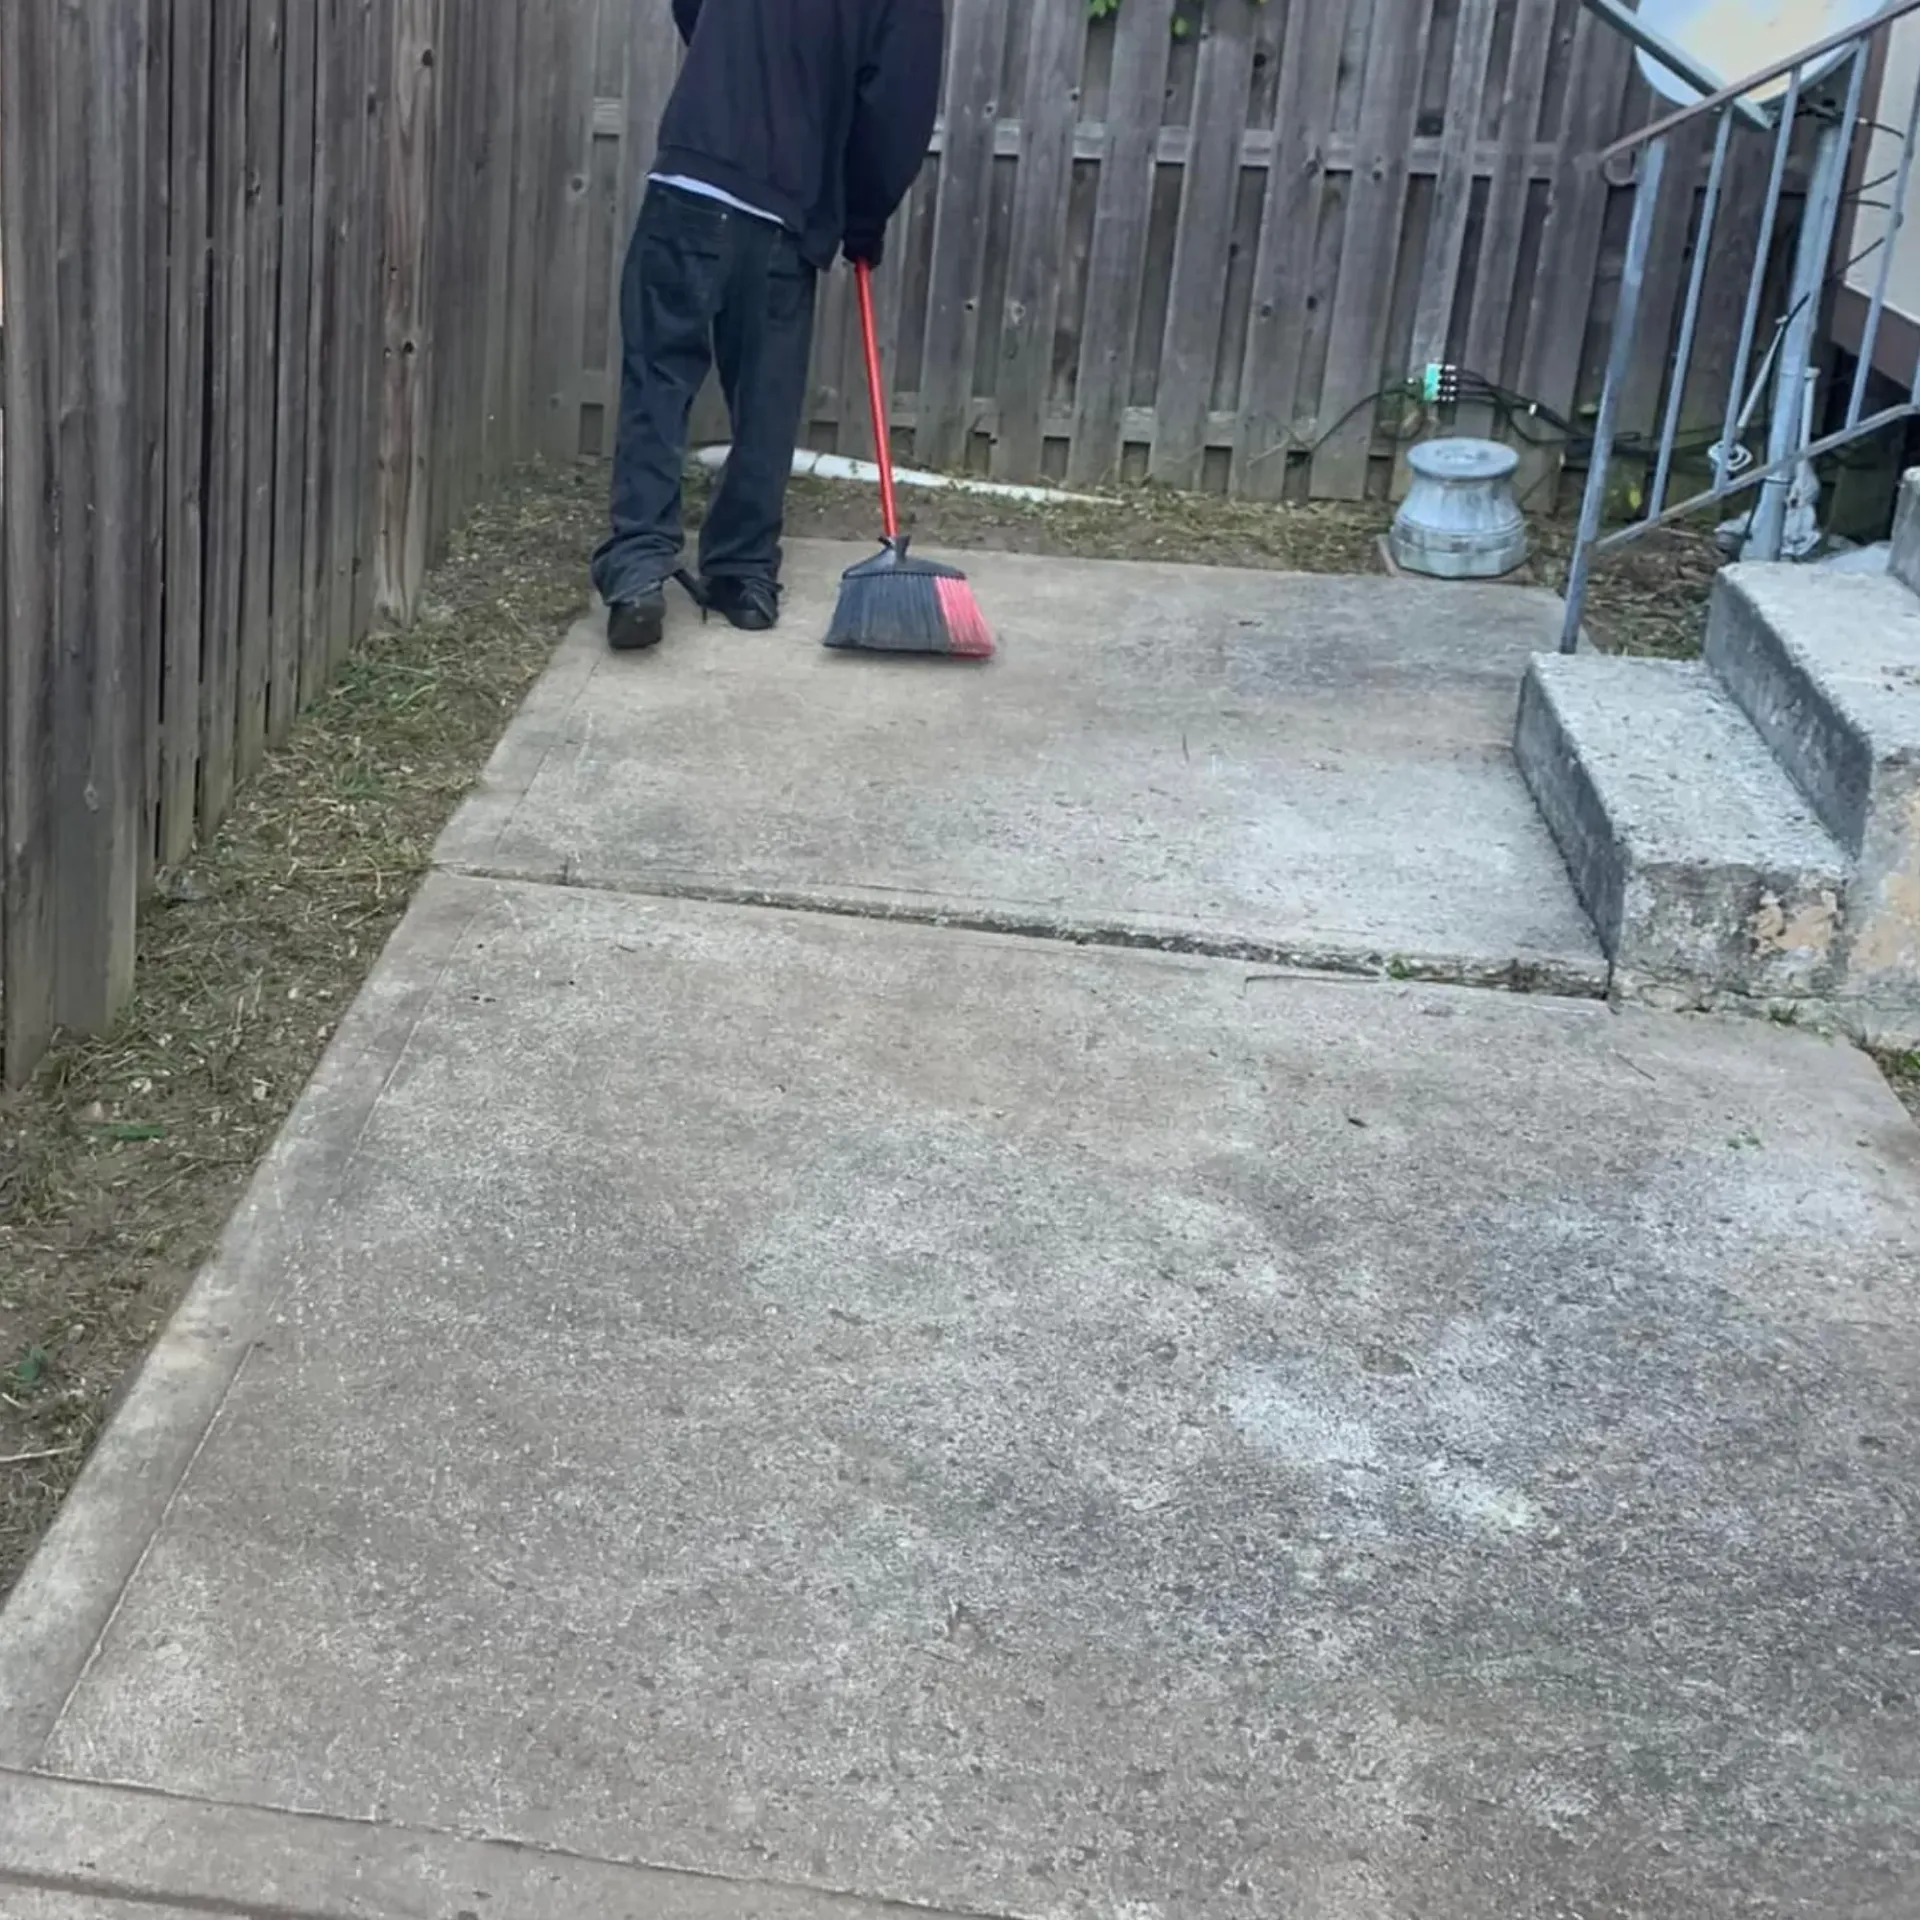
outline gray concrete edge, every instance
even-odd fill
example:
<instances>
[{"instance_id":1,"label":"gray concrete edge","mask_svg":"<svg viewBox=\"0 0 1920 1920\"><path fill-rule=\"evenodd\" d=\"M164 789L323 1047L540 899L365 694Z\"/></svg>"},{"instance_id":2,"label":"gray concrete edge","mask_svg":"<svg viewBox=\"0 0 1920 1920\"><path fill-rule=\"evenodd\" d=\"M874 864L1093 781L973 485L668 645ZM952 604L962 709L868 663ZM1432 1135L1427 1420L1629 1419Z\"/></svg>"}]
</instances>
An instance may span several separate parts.
<instances>
[{"instance_id":1,"label":"gray concrete edge","mask_svg":"<svg viewBox=\"0 0 1920 1920\"><path fill-rule=\"evenodd\" d=\"M430 858L436 867L481 872L496 864L497 846L549 757L565 740L568 719L599 668L603 614L590 614L576 619L509 723L476 783L443 829ZM599 645L579 645L584 629Z\"/></svg>"},{"instance_id":2,"label":"gray concrete edge","mask_svg":"<svg viewBox=\"0 0 1920 1920\"><path fill-rule=\"evenodd\" d=\"M493 883L574 888L647 899L787 911L1049 941L1067 945L1165 953L1274 967L1308 976L1380 978L1434 985L1511 990L1571 999L1602 999L1609 989L1610 967L1597 948L1589 960L1549 953L1462 956L1325 940L1292 941L1261 934L1208 931L1183 920L1153 915L1064 913L1048 903L996 902L846 885L778 888L739 882L706 873L661 869L603 871L588 865L531 868L464 860L442 862L446 872Z\"/></svg>"},{"instance_id":3,"label":"gray concrete edge","mask_svg":"<svg viewBox=\"0 0 1920 1920\"><path fill-rule=\"evenodd\" d=\"M1706 990L1627 969L1616 968L1610 998L1619 1004L1658 1012L1763 1019L1835 1038L1874 1052L1899 1053L1920 1050L1920 1007L1859 997L1824 995L1794 996L1756 996L1721 990Z\"/></svg>"},{"instance_id":4,"label":"gray concrete edge","mask_svg":"<svg viewBox=\"0 0 1920 1920\"><path fill-rule=\"evenodd\" d=\"M990 1920L786 1884L730 1880L391 1825L177 1798L143 1789L0 1771L0 1907L8 1888L262 1920L387 1920L394 1915L482 1911L503 1916L566 1915L568 1920L881 1920L914 1914L925 1920Z\"/></svg>"},{"instance_id":5,"label":"gray concrete edge","mask_svg":"<svg viewBox=\"0 0 1920 1920\"><path fill-rule=\"evenodd\" d=\"M358 1149L365 1125L406 1051L418 1019L480 903L477 887L434 877L425 884L331 1043L302 1098L253 1178L226 1230L113 1413L60 1513L0 1611L0 1768L35 1766L274 1305L285 1272L315 1211L312 1197L333 1190Z\"/></svg>"}]
</instances>

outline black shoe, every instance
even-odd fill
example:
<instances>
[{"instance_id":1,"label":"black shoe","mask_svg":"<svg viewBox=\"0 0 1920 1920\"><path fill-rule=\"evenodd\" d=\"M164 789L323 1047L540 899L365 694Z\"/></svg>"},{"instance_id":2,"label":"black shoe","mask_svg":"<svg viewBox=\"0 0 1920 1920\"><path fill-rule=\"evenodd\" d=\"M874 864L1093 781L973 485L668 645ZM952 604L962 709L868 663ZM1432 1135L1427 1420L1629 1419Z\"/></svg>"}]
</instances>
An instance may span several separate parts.
<instances>
[{"instance_id":1,"label":"black shoe","mask_svg":"<svg viewBox=\"0 0 1920 1920\"><path fill-rule=\"evenodd\" d=\"M710 577L703 583L702 600L705 607L723 616L737 629L758 632L773 628L779 620L780 589L774 581L755 577Z\"/></svg>"},{"instance_id":2,"label":"black shoe","mask_svg":"<svg viewBox=\"0 0 1920 1920\"><path fill-rule=\"evenodd\" d=\"M657 645L663 637L666 608L664 590L656 586L614 603L609 612L608 639L611 649L618 652L635 652L649 649Z\"/></svg>"}]
</instances>

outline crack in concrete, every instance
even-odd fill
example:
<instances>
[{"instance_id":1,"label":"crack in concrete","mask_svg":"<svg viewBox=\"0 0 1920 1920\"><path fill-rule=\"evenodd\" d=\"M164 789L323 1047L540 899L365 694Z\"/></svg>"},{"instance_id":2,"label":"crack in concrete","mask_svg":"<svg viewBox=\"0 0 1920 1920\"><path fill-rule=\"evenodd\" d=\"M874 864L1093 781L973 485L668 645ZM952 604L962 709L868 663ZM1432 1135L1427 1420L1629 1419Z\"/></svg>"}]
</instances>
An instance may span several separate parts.
<instances>
[{"instance_id":1,"label":"crack in concrete","mask_svg":"<svg viewBox=\"0 0 1920 1920\"><path fill-rule=\"evenodd\" d=\"M1607 998L1611 978L1604 964L1584 966L1549 958L1477 958L1397 952L1362 944L1278 941L1251 936L1162 927L1117 920L1050 915L1031 910L803 888L774 888L699 878L603 876L568 862L559 871L542 873L470 862L449 863L437 869L449 875L497 884L604 893L628 898L807 914L950 930L1066 945L1219 960L1287 970L1288 975L1373 980L1590 1000Z\"/></svg>"}]
</instances>

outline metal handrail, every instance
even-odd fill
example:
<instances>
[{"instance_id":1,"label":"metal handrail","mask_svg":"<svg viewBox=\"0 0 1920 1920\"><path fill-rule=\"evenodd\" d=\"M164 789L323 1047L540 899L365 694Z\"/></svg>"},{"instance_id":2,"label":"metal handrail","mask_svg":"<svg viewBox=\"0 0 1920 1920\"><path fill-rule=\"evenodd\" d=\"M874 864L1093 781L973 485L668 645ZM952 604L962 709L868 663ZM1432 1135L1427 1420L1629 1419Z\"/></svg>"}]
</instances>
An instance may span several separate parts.
<instances>
[{"instance_id":1,"label":"metal handrail","mask_svg":"<svg viewBox=\"0 0 1920 1920\"><path fill-rule=\"evenodd\" d=\"M1871 38L1887 26L1920 9L1920 0L1892 0L1877 15L1834 33L1729 85L1689 106L1684 107L1615 142L1598 156L1601 167L1624 157L1698 119L1728 107L1737 107L1755 90Z\"/></svg>"},{"instance_id":2,"label":"metal handrail","mask_svg":"<svg viewBox=\"0 0 1920 1920\"><path fill-rule=\"evenodd\" d=\"M1899 144L1880 262L1842 426L1816 436L1814 344L1875 44L1889 29L1920 10L1920 0L1892 0L1877 13L1648 126L1609 150L1603 159L1640 150L1635 195L1581 515L1567 580L1562 650L1577 648L1591 570L1596 558L1702 509L1755 495L1744 529L1731 522L1745 558L1770 561L1806 551L1818 540L1816 458L1920 415L1920 366L1916 366L1905 399L1867 414L1870 382L1886 301L1894 247L1910 219L1911 177L1920 159L1920 97L1907 104ZM1634 374L1651 247L1678 129L1712 118L1717 122L1648 493L1635 501L1636 517L1629 525L1605 531L1608 486L1624 393ZM1788 84L1766 121L1771 159L1718 442L1710 451L1715 483L1683 500L1670 502L1676 453L1712 263L1735 118L1748 118L1750 92L1784 78ZM1839 56L1841 67L1815 124L1789 288L1756 375L1753 370L1792 147L1808 92L1807 71ZM1768 391L1773 396L1764 449L1745 444L1750 423ZM1623 0L1583 0L1600 15L1617 19ZM1697 64L1681 75L1705 93Z\"/></svg>"},{"instance_id":3,"label":"metal handrail","mask_svg":"<svg viewBox=\"0 0 1920 1920\"><path fill-rule=\"evenodd\" d=\"M1635 0L1582 0L1588 10L1609 23L1617 31L1657 59L1666 70L1705 93L1714 89L1718 77L1684 49L1641 20ZM1765 132L1772 125L1760 107L1741 99L1734 108L1752 126Z\"/></svg>"}]
</instances>

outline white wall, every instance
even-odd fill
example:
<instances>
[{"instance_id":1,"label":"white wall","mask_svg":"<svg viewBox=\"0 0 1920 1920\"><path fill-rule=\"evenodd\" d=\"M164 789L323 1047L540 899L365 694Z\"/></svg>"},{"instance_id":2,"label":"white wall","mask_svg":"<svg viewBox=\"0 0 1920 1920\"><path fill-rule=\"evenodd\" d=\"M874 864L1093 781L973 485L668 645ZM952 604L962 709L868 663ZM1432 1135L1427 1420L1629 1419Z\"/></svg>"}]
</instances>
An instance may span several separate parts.
<instances>
[{"instance_id":1,"label":"white wall","mask_svg":"<svg viewBox=\"0 0 1920 1920\"><path fill-rule=\"evenodd\" d=\"M1920 14L1906 16L1891 32L1881 99L1873 117L1887 126L1903 129L1920 85ZM1918 177L1910 190L1904 225L1896 242L1887 299L1889 312L1920 323L1920 181ZM1889 216L1885 208L1863 207L1858 212L1847 257L1852 258L1886 234ZM1862 179L1871 183L1893 170L1901 143L1896 133L1876 130ZM1881 268L1881 253L1876 251L1848 270L1848 284L1870 300ZM1870 200L1887 201L1892 191L1890 182L1865 196Z\"/></svg>"}]
</instances>

